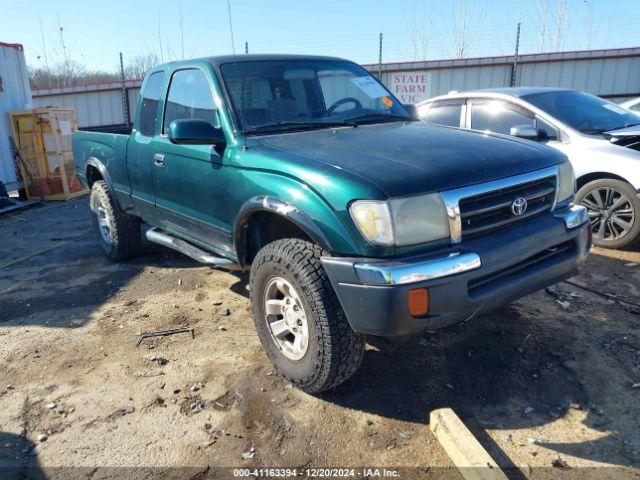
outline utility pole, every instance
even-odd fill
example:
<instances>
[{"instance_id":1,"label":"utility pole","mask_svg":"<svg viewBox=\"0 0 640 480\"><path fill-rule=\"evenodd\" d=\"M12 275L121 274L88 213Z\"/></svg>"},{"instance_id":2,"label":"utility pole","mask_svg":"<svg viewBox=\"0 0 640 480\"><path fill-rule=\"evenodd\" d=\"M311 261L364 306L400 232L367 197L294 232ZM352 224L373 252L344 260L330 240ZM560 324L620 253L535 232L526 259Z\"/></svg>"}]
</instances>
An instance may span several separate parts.
<instances>
[{"instance_id":1,"label":"utility pole","mask_svg":"<svg viewBox=\"0 0 640 480\"><path fill-rule=\"evenodd\" d=\"M123 117L127 128L130 124L129 117L129 113L127 93L126 87L124 67L123 56L122 52L119 53L120 65L121 84L122 92L122 107Z\"/></svg>"},{"instance_id":2,"label":"utility pole","mask_svg":"<svg viewBox=\"0 0 640 480\"><path fill-rule=\"evenodd\" d=\"M382 70L382 62L383 42L383 33L379 33L379 45L378 66L378 76L379 80L381 78Z\"/></svg>"},{"instance_id":3,"label":"utility pole","mask_svg":"<svg viewBox=\"0 0 640 480\"><path fill-rule=\"evenodd\" d=\"M249 52L249 46L248 42L245 42L245 54L248 54Z\"/></svg>"},{"instance_id":4,"label":"utility pole","mask_svg":"<svg viewBox=\"0 0 640 480\"><path fill-rule=\"evenodd\" d=\"M519 45L521 29L521 23L519 22L517 27L517 31L515 49L514 59L512 69L511 87L515 87L517 82L517 69L519 49Z\"/></svg>"}]
</instances>

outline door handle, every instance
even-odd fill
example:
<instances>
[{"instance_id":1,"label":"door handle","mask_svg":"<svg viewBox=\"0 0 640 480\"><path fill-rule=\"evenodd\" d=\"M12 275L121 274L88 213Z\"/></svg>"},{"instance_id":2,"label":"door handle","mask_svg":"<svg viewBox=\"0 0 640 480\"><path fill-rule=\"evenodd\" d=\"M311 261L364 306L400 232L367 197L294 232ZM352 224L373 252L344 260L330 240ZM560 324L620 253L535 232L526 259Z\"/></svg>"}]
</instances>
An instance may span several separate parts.
<instances>
[{"instance_id":1,"label":"door handle","mask_svg":"<svg viewBox=\"0 0 640 480\"><path fill-rule=\"evenodd\" d=\"M158 167L163 167L165 163L164 160L165 156L162 154L155 154L154 157L154 164Z\"/></svg>"}]
</instances>

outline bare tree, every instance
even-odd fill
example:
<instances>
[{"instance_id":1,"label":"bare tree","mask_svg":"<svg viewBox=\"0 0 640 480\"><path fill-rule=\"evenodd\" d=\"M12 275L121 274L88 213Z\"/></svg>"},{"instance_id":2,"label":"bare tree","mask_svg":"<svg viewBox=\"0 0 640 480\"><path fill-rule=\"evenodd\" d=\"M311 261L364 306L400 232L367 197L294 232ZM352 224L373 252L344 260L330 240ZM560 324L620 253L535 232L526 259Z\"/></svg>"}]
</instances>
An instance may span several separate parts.
<instances>
[{"instance_id":1,"label":"bare tree","mask_svg":"<svg viewBox=\"0 0 640 480\"><path fill-rule=\"evenodd\" d=\"M52 85L59 86L71 86L89 83L116 81L119 77L115 72L99 71L101 70L91 71L87 70L83 65L71 62L72 68L68 65L56 64L50 69L39 67L28 66L28 71L31 88L51 88Z\"/></svg>"},{"instance_id":2,"label":"bare tree","mask_svg":"<svg viewBox=\"0 0 640 480\"><path fill-rule=\"evenodd\" d=\"M548 0L536 0L535 5L532 22L538 34L538 51L541 52L545 51L547 38L549 31L549 4Z\"/></svg>"},{"instance_id":3,"label":"bare tree","mask_svg":"<svg viewBox=\"0 0 640 480\"><path fill-rule=\"evenodd\" d=\"M596 27L595 23L594 14L593 1L589 0L585 0L584 3L586 10L585 16L587 32L586 31L587 43L586 48L591 50Z\"/></svg>"},{"instance_id":4,"label":"bare tree","mask_svg":"<svg viewBox=\"0 0 640 480\"><path fill-rule=\"evenodd\" d=\"M432 24L428 17L426 0L422 0L421 7L419 11L412 10L408 18L405 14L405 23L411 42L413 51L412 54L412 59L416 61L421 60L427 60L430 44L434 37L432 30Z\"/></svg>"},{"instance_id":5,"label":"bare tree","mask_svg":"<svg viewBox=\"0 0 640 480\"><path fill-rule=\"evenodd\" d=\"M531 21L538 33L538 52L544 52L549 48L553 48L557 51L561 51L564 46L566 38L566 31L569 5L567 0L536 0Z\"/></svg>"},{"instance_id":6,"label":"bare tree","mask_svg":"<svg viewBox=\"0 0 640 480\"><path fill-rule=\"evenodd\" d=\"M143 78L149 69L159 64L160 61L157 55L153 53L147 53L149 54L135 56L129 61L127 63L125 67L125 77L128 79L138 79Z\"/></svg>"},{"instance_id":7,"label":"bare tree","mask_svg":"<svg viewBox=\"0 0 640 480\"><path fill-rule=\"evenodd\" d=\"M473 45L477 40L482 27L484 16L484 9L477 11L472 7L469 6L468 0L459 0L454 8L453 19L453 39L456 58L463 58L467 57L471 50Z\"/></svg>"},{"instance_id":8,"label":"bare tree","mask_svg":"<svg viewBox=\"0 0 640 480\"><path fill-rule=\"evenodd\" d=\"M556 19L555 17L556 27L555 50L560 51L563 49L565 40L566 32L566 24L568 8L568 4L567 0L556 0Z\"/></svg>"}]
</instances>

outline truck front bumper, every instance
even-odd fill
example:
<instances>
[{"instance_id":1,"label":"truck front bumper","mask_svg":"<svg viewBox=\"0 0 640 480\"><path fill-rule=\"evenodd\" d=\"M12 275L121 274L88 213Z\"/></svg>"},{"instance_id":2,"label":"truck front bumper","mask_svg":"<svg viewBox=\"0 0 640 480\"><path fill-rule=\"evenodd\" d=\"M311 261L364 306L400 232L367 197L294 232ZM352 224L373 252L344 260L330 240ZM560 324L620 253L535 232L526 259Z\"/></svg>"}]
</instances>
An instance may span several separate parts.
<instances>
[{"instance_id":1,"label":"truck front bumper","mask_svg":"<svg viewBox=\"0 0 640 480\"><path fill-rule=\"evenodd\" d=\"M584 207L573 207L541 217L491 236L467 242L425 255L390 259L323 257L322 262L353 330L363 333L384 336L404 335L444 327L493 309L574 275L586 258L591 247L589 220ZM410 290L428 288L429 307L426 315L415 317L409 313L408 298Z\"/></svg>"}]
</instances>

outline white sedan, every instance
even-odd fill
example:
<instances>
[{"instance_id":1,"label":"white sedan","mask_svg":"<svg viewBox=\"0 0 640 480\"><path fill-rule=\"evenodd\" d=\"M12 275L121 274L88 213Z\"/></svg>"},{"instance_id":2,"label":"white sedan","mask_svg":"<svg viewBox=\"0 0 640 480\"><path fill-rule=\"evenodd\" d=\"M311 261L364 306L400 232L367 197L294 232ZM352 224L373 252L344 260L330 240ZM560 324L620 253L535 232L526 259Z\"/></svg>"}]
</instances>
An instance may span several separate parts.
<instances>
[{"instance_id":1,"label":"white sedan","mask_svg":"<svg viewBox=\"0 0 640 480\"><path fill-rule=\"evenodd\" d=\"M589 211L592 223L593 237L595 245L611 248L626 247L640 241L640 115L601 98L580 91L552 88L519 87L457 93L432 98L417 105L418 113L422 119L430 123L515 136L545 143L567 155L574 169L577 182L576 203L584 205Z\"/></svg>"}]
</instances>

